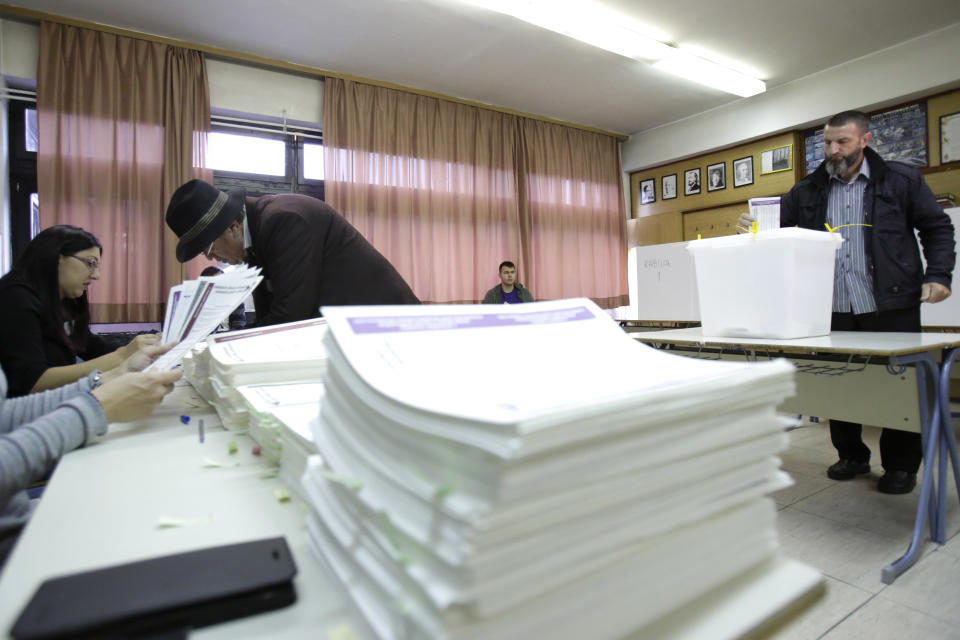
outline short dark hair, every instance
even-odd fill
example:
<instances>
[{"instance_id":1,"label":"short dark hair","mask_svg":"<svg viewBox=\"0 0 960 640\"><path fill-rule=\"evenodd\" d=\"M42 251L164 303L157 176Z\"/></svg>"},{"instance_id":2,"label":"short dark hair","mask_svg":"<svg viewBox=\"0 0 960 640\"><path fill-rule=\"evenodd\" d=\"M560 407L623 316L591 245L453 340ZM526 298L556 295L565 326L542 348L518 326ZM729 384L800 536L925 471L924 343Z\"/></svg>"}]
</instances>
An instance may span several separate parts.
<instances>
[{"instance_id":1,"label":"short dark hair","mask_svg":"<svg viewBox=\"0 0 960 640\"><path fill-rule=\"evenodd\" d=\"M498 272L503 271L501 270L505 267L516 269L516 268L515 264L511 261L504 261L502 262L501 262L498 268Z\"/></svg>"},{"instance_id":2,"label":"short dark hair","mask_svg":"<svg viewBox=\"0 0 960 640\"><path fill-rule=\"evenodd\" d=\"M861 111L853 110L848 110L837 114L831 117L825 125L832 127L842 127L850 122L854 122L861 134L865 133L869 131L870 121L869 117Z\"/></svg>"},{"instance_id":3,"label":"short dark hair","mask_svg":"<svg viewBox=\"0 0 960 640\"><path fill-rule=\"evenodd\" d=\"M205 277L222 275L223 270L218 267L214 265L210 265L203 270L200 275Z\"/></svg>"}]
</instances>

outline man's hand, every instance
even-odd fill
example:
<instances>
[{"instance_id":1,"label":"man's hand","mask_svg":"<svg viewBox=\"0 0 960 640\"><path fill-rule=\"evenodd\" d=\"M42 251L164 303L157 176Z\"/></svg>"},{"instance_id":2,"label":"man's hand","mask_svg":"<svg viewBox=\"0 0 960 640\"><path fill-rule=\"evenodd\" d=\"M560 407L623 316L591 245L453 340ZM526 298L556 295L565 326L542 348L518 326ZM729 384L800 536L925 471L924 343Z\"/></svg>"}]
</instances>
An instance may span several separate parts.
<instances>
[{"instance_id":1,"label":"man's hand","mask_svg":"<svg viewBox=\"0 0 960 640\"><path fill-rule=\"evenodd\" d=\"M126 422L141 419L149 416L165 396L173 390L174 384L182 375L182 371L126 373L106 383L91 392L100 403L109 422Z\"/></svg>"},{"instance_id":2,"label":"man's hand","mask_svg":"<svg viewBox=\"0 0 960 640\"><path fill-rule=\"evenodd\" d=\"M936 303L945 299L951 295L951 290L947 287L941 284L934 282L929 282L922 285L921 302Z\"/></svg>"},{"instance_id":3,"label":"man's hand","mask_svg":"<svg viewBox=\"0 0 960 640\"><path fill-rule=\"evenodd\" d=\"M736 224L736 232L739 234L749 232L753 223L756 219L747 213L741 213Z\"/></svg>"}]
</instances>

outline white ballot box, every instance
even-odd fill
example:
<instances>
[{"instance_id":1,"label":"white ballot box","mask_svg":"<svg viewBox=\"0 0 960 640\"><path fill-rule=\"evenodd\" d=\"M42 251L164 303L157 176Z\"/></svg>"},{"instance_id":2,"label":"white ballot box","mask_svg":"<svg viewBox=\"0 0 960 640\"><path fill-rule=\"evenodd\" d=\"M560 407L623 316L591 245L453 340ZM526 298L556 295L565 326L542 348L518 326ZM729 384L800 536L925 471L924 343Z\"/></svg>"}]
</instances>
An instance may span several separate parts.
<instances>
[{"instance_id":1,"label":"white ballot box","mask_svg":"<svg viewBox=\"0 0 960 640\"><path fill-rule=\"evenodd\" d=\"M783 229L691 241L688 247L694 258L697 279L702 328L704 336L771 338L786 339L827 335L830 330L835 252L843 239L837 234L795 228Z\"/></svg>"}]
</instances>

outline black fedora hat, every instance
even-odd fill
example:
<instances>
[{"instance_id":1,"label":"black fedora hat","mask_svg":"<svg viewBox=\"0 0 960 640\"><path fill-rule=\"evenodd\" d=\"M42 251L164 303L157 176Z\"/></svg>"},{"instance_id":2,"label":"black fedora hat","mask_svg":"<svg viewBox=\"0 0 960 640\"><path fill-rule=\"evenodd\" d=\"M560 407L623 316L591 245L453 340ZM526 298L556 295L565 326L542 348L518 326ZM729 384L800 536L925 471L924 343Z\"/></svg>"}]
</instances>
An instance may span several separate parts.
<instances>
[{"instance_id":1,"label":"black fedora hat","mask_svg":"<svg viewBox=\"0 0 960 640\"><path fill-rule=\"evenodd\" d=\"M167 225L179 238L176 250L176 257L180 263L185 262L197 256L218 238L241 213L245 197L243 188L226 193L201 180L194 179L180 186L172 196L165 215Z\"/></svg>"}]
</instances>

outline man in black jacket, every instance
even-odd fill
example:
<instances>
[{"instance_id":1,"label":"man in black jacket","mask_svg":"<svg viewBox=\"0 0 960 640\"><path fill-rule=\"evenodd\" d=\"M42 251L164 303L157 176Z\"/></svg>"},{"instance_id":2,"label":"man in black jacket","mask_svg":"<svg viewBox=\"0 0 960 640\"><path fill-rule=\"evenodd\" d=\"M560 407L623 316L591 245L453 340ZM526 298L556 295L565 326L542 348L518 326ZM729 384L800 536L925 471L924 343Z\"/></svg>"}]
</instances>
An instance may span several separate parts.
<instances>
[{"instance_id":1,"label":"man in black jacket","mask_svg":"<svg viewBox=\"0 0 960 640\"><path fill-rule=\"evenodd\" d=\"M833 115L824 128L825 161L814 172L796 184L781 201L781 225L824 230L827 223L845 238L836 256L831 330L920 332L920 302L936 303L949 296L952 273L956 259L953 227L918 170L901 162L885 162L868 145L871 139L868 116L855 110ZM922 456L921 434L883 428L880 440L881 463L885 471L877 486L881 492L898 494L912 491ZM826 472L834 480L848 480L870 471L870 450L862 441L860 424L830 420L831 439L840 457ZM919 234L927 267L923 268L914 230ZM744 213L737 225L748 228L752 218Z\"/></svg>"},{"instance_id":2,"label":"man in black jacket","mask_svg":"<svg viewBox=\"0 0 960 640\"><path fill-rule=\"evenodd\" d=\"M202 253L208 258L232 264L244 263L262 268L264 280L253 293L257 327L317 317L321 305L414 304L420 303L400 274L347 220L326 203L306 195L286 194L247 198L242 190L225 193L200 180L192 180L179 187L172 197L166 213L166 223L179 238L175 255L180 262L185 262Z\"/></svg>"}]
</instances>

